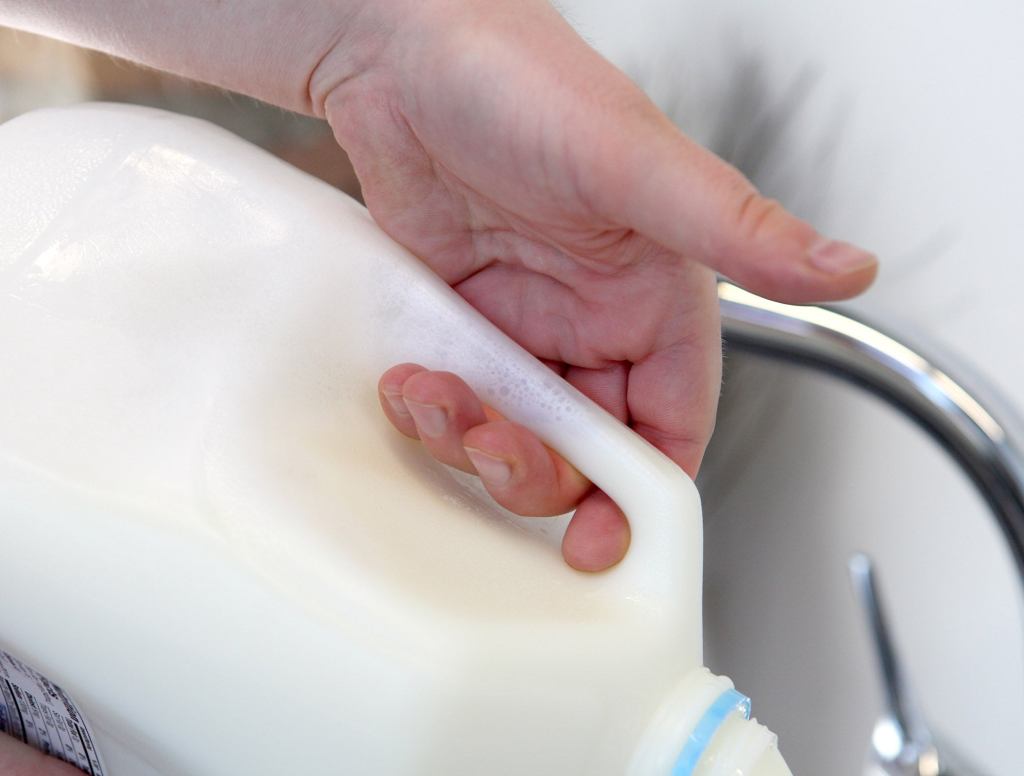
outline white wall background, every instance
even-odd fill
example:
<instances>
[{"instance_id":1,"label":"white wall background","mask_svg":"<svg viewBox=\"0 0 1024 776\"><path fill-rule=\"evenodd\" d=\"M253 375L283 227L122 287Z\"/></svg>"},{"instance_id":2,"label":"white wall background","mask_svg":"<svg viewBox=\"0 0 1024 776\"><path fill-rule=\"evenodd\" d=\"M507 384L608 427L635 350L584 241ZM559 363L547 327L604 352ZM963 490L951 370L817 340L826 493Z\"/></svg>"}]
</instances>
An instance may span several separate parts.
<instances>
[{"instance_id":1,"label":"white wall background","mask_svg":"<svg viewBox=\"0 0 1024 776\"><path fill-rule=\"evenodd\" d=\"M694 0L577 0L560 4L588 38L637 79L696 138L764 162L755 172L759 185L829 233L877 250L885 266L876 288L853 306L971 364L1024 412L1024 360L1018 342L1024 323L1019 287L1024 286L1024 150L1024 4L1013 2L784 0L701 3ZM796 774L859 774L871 724L881 707L866 641L846 583L845 558L857 548L875 555L900 642L930 721L990 775L1024 774L1024 681L1021 596L1007 554L980 500L941 452L889 409L823 378L747 363L732 375L725 415L708 472L706 635L709 662L754 697L755 712L777 731Z\"/></svg>"}]
</instances>

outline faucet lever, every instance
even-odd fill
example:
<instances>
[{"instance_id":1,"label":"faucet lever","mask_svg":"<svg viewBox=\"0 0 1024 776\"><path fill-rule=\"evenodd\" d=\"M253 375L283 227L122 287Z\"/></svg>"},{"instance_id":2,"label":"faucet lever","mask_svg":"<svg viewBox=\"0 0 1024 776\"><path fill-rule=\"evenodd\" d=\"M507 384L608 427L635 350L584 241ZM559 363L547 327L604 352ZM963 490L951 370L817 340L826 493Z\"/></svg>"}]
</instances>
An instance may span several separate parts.
<instances>
[{"instance_id":1,"label":"faucet lever","mask_svg":"<svg viewBox=\"0 0 1024 776\"><path fill-rule=\"evenodd\" d=\"M864 553L855 553L847 563L854 594L861 608L870 635L879 672L886 708L892 730L906 744L922 750L932 745L933 739L921 712L914 693L910 686L892 636L885 609L880 597L872 559Z\"/></svg>"},{"instance_id":2,"label":"faucet lever","mask_svg":"<svg viewBox=\"0 0 1024 776\"><path fill-rule=\"evenodd\" d=\"M848 566L852 587L868 628L878 667L886 708L873 729L868 765L865 772L867 776L980 776L980 772L963 764L962 756L955 757L956 766L947 745L940 748L926 723L897 651L879 591L872 559L864 553L857 553L850 558Z\"/></svg>"}]
</instances>

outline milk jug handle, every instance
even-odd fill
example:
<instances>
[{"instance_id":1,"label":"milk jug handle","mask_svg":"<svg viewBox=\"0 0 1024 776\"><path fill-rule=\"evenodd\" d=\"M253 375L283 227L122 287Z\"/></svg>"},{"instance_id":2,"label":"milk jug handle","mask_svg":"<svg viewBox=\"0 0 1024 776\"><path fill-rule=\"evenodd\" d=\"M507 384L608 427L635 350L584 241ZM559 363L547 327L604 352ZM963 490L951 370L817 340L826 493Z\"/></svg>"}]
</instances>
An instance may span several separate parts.
<instances>
[{"instance_id":1,"label":"milk jug handle","mask_svg":"<svg viewBox=\"0 0 1024 776\"><path fill-rule=\"evenodd\" d=\"M485 402L510 419L529 428L605 492L623 509L631 525L631 544L625 559L615 568L597 575L599 583L614 588L618 594L661 601L676 599L686 591L700 591L701 517L699 497L691 479L660 451L555 374L489 322L442 281L416 261L420 268L404 267L418 277L405 277L406 288L414 287L422 307L423 294L434 296L429 315L417 321L404 314L403 332L411 348L402 359L460 374ZM418 343L409 342L408 334L415 329Z\"/></svg>"}]
</instances>

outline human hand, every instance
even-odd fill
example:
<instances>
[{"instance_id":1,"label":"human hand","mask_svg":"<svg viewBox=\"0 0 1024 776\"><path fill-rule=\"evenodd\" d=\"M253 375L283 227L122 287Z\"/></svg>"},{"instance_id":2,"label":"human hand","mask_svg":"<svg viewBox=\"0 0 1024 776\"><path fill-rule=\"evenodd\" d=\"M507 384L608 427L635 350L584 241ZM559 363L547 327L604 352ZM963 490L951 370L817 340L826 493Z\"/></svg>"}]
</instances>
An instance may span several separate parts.
<instances>
[{"instance_id":1,"label":"human hand","mask_svg":"<svg viewBox=\"0 0 1024 776\"><path fill-rule=\"evenodd\" d=\"M679 133L634 85L581 40L545 0L325 0L298 6L288 0L265 0L255 14L247 3L197 4L159 0L137 7L111 0L69 4L60 0L8 0L0 10L0 22L53 35L326 118L355 165L369 209L382 228L428 264L495 324L695 476L714 424L721 367L715 271L764 296L794 303L845 298L865 290L878 270L873 256L845 244L830 242L757 192L739 173ZM567 561L577 569L600 570L620 560L629 544L628 524L615 506L527 430L494 417L458 378L401 364L381 378L382 405L399 430L422 439L437 459L472 472L480 468L487 488L500 503L522 514L561 513L579 504L562 546Z\"/></svg>"},{"instance_id":2,"label":"human hand","mask_svg":"<svg viewBox=\"0 0 1024 776\"><path fill-rule=\"evenodd\" d=\"M71 765L55 758L44 755L41 751L31 747L12 737L0 733L0 775L5 776L82 776L82 771Z\"/></svg>"},{"instance_id":3,"label":"human hand","mask_svg":"<svg viewBox=\"0 0 1024 776\"><path fill-rule=\"evenodd\" d=\"M383 228L423 260L497 326L695 476L714 425L721 370L720 333L714 272L718 271L762 296L795 303L845 298L865 290L877 272L874 257L847 244L827 241L776 203L761 197L738 172L682 135L628 79L587 46L545 2L401 2L404 16L377 16L355 57L351 45L327 54L309 81L314 108L325 115L356 168L368 207ZM581 570L602 570L621 560L629 544L628 523L615 505L528 430L497 417L457 376L406 364L387 371L379 385L383 410L401 432L420 439L439 461L480 475L489 492L503 506L524 515L560 514L578 505L562 545L567 563Z\"/></svg>"}]
</instances>

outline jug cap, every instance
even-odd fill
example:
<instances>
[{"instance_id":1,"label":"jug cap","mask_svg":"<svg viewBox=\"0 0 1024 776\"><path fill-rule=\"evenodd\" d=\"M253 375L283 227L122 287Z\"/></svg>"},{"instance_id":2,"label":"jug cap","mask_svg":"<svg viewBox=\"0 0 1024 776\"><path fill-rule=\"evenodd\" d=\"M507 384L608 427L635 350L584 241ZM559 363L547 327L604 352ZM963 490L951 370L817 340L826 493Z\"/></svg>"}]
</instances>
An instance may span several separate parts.
<instances>
[{"instance_id":1,"label":"jug cap","mask_svg":"<svg viewBox=\"0 0 1024 776\"><path fill-rule=\"evenodd\" d=\"M727 719L738 714L745 719L749 719L751 705L750 699L731 688L723 691L709 707L691 732L677 760L672 772L672 776L689 776L696 772L697 767L712 741Z\"/></svg>"},{"instance_id":2,"label":"jug cap","mask_svg":"<svg viewBox=\"0 0 1024 776\"><path fill-rule=\"evenodd\" d=\"M733 776L793 776L778 750L776 736L754 719L748 718L749 709L748 705L740 708L733 707L721 721L710 742L704 749L700 759L691 770L673 771L672 776Z\"/></svg>"},{"instance_id":3,"label":"jug cap","mask_svg":"<svg viewBox=\"0 0 1024 776\"><path fill-rule=\"evenodd\" d=\"M631 763L630 776L657 774L665 776L792 776L776 746L776 736L750 716L751 707L749 699L735 689L728 678L714 675L704 667L689 672L669 695L650 723Z\"/></svg>"}]
</instances>

